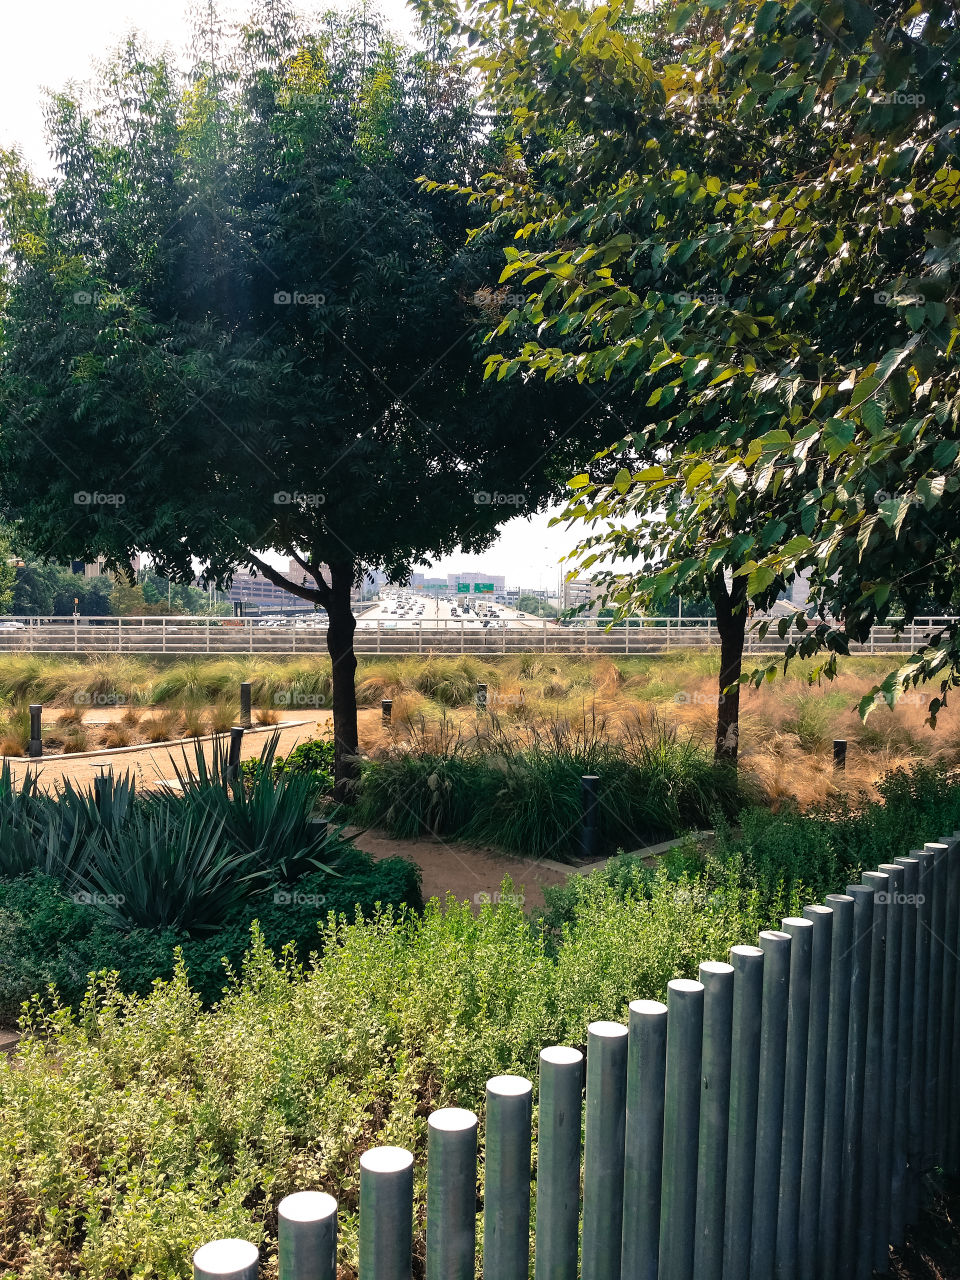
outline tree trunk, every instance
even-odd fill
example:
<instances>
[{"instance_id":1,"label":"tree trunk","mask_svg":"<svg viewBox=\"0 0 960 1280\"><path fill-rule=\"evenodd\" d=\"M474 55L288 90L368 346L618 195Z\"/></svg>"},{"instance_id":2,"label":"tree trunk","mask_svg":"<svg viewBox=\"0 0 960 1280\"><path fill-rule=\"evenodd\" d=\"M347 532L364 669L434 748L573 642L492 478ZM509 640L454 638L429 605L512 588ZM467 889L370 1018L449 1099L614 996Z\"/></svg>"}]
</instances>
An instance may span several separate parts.
<instances>
[{"instance_id":1,"label":"tree trunk","mask_svg":"<svg viewBox=\"0 0 960 1280\"><path fill-rule=\"evenodd\" d=\"M710 594L715 606L721 645L721 657L718 690L719 697L716 728L715 761L731 763L736 767L738 752L740 684L747 618L746 581L744 577L734 577L729 591L723 578L718 577Z\"/></svg>"},{"instance_id":2,"label":"tree trunk","mask_svg":"<svg viewBox=\"0 0 960 1280\"><path fill-rule=\"evenodd\" d=\"M355 618L352 612L350 597L355 567L350 560L330 564L331 586L327 606L328 620L327 643L332 665L332 704L335 752L335 778L334 799L340 803L351 800L359 773L357 708L355 682L357 664L354 648Z\"/></svg>"}]
</instances>

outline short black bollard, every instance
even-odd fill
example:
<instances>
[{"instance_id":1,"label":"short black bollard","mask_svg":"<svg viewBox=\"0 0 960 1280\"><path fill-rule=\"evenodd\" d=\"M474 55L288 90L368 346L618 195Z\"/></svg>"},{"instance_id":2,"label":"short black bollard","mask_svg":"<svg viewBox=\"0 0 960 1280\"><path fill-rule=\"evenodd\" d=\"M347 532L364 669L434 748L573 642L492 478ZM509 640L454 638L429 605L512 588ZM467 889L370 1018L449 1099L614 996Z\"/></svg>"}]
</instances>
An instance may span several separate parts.
<instances>
[{"instance_id":1,"label":"short black bollard","mask_svg":"<svg viewBox=\"0 0 960 1280\"><path fill-rule=\"evenodd\" d=\"M598 829L598 791L599 777L595 775L583 775L581 779L581 794L583 815L581 837L581 855L584 860L594 857L596 852Z\"/></svg>"},{"instance_id":2,"label":"short black bollard","mask_svg":"<svg viewBox=\"0 0 960 1280\"><path fill-rule=\"evenodd\" d=\"M478 681L476 691L476 706L478 711L485 711L487 708L488 689L487 684Z\"/></svg>"},{"instance_id":3,"label":"short black bollard","mask_svg":"<svg viewBox=\"0 0 960 1280\"><path fill-rule=\"evenodd\" d=\"M382 723L387 724L391 723L392 715L392 699L385 699L387 698L381 700Z\"/></svg>"},{"instance_id":4,"label":"short black bollard","mask_svg":"<svg viewBox=\"0 0 960 1280\"><path fill-rule=\"evenodd\" d=\"M233 726L230 731L230 740L227 763L227 778L231 781L235 780L238 776L244 730L242 726Z\"/></svg>"},{"instance_id":5,"label":"short black bollard","mask_svg":"<svg viewBox=\"0 0 960 1280\"><path fill-rule=\"evenodd\" d=\"M847 749L847 744L846 740L834 740L833 745L833 765L835 770L841 771L845 770Z\"/></svg>"},{"instance_id":6,"label":"short black bollard","mask_svg":"<svg viewBox=\"0 0 960 1280\"><path fill-rule=\"evenodd\" d=\"M252 686L250 682L242 682L240 685L240 724L243 728L247 729L251 728L252 722Z\"/></svg>"},{"instance_id":7,"label":"short black bollard","mask_svg":"<svg viewBox=\"0 0 960 1280\"><path fill-rule=\"evenodd\" d=\"M43 752L42 746L41 727L42 705L38 704L31 704L29 708L30 716L30 730L29 753L30 758L41 757Z\"/></svg>"}]
</instances>

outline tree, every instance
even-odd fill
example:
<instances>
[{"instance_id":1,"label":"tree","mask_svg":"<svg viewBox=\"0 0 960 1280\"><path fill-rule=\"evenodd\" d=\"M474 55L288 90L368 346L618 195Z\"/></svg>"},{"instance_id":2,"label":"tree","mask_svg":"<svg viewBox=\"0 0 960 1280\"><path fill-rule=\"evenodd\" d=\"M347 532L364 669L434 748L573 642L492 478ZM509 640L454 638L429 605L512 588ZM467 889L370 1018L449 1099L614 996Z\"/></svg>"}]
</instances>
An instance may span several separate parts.
<instances>
[{"instance_id":1,"label":"tree","mask_svg":"<svg viewBox=\"0 0 960 1280\"><path fill-rule=\"evenodd\" d=\"M546 601L534 595L523 595L519 597L518 606L519 610L537 617L553 618L557 616L557 609Z\"/></svg>"},{"instance_id":2,"label":"tree","mask_svg":"<svg viewBox=\"0 0 960 1280\"><path fill-rule=\"evenodd\" d=\"M638 425L624 440L624 466L611 484L582 473L571 515L612 524L586 541L587 560L641 559L641 570L608 577L612 593L623 607L714 584L719 625L730 632L731 674L747 602L764 607L802 571L810 572L811 607L793 619L803 635L790 641L783 620L784 657L827 652L824 673L899 602L908 622L931 597L947 608L957 589L958 401L956 291L960 66L955 7L937 0L864 6L857 1L739 0L725 6L714 38L687 42L674 61L653 62L633 34L630 4L587 7L541 0L532 14L496 0L478 0L449 21L481 48L477 63L493 103L512 108L514 154L522 155L547 133L556 140L547 165L501 171L473 194L491 209L491 230L512 226L518 239L502 283L521 282L536 293L501 329L537 325L535 342L519 333L514 352L491 354L488 374L630 382ZM932 716L960 675L960 636L952 624L874 691L886 701L907 685L935 676L942 681ZM673 11L673 30L681 41L692 20L717 20L717 7L686 3Z\"/></svg>"},{"instance_id":3,"label":"tree","mask_svg":"<svg viewBox=\"0 0 960 1280\"><path fill-rule=\"evenodd\" d=\"M9 259L0 378L1 500L43 555L98 554L113 568L146 551L161 576L191 582L198 559L208 580L223 587L240 564L327 611L339 798L346 796L358 752L350 588L372 567L402 581L414 564L457 548L481 552L508 514L532 512L561 491L565 476L620 430L593 391L547 388L517 379L482 387L478 357L483 335L511 304L505 290L492 293L502 254L490 236L467 241L471 213L460 201L431 195L415 182L420 174L471 180L487 167L493 143L475 108L466 72L438 41L429 54L402 49L367 14L303 28L282 4L267 0L229 48L211 23L200 35L201 54L184 85L166 62L128 45L105 73L95 113L66 94L56 97L51 118L60 176L46 200L7 197ZM282 551L297 566L294 574L277 569L267 551ZM18 167L9 165L8 192L27 185Z\"/></svg>"}]
</instances>

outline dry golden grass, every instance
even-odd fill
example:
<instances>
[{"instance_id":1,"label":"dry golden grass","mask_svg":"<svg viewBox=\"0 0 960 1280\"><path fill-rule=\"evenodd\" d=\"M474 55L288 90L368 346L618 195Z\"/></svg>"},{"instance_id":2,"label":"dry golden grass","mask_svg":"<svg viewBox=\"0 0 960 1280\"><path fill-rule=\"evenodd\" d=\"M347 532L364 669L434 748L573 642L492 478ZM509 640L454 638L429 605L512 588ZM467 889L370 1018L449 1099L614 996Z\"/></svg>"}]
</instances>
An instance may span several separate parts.
<instances>
[{"instance_id":1,"label":"dry golden grass","mask_svg":"<svg viewBox=\"0 0 960 1280\"><path fill-rule=\"evenodd\" d=\"M105 749L114 749L132 745L134 736L129 726L120 722L104 726L102 733L102 744Z\"/></svg>"},{"instance_id":2,"label":"dry golden grass","mask_svg":"<svg viewBox=\"0 0 960 1280\"><path fill-rule=\"evenodd\" d=\"M274 708L258 708L253 713L253 719L259 725L276 725L279 721L279 712Z\"/></svg>"},{"instance_id":3,"label":"dry golden grass","mask_svg":"<svg viewBox=\"0 0 960 1280\"><path fill-rule=\"evenodd\" d=\"M162 742L175 737L180 714L171 710L166 711L156 712L140 723L140 735L145 742L149 743Z\"/></svg>"}]
</instances>

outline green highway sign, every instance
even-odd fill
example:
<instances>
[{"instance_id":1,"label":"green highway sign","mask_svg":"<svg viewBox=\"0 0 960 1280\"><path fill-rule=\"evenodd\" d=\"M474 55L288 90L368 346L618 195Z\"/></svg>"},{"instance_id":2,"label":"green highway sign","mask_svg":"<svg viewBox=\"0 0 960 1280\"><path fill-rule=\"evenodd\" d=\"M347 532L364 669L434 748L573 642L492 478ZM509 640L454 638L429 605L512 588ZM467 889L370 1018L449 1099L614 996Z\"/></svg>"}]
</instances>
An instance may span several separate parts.
<instances>
[{"instance_id":1,"label":"green highway sign","mask_svg":"<svg viewBox=\"0 0 960 1280\"><path fill-rule=\"evenodd\" d=\"M467 583L457 583L457 593L470 593L470 585Z\"/></svg>"},{"instance_id":2,"label":"green highway sign","mask_svg":"<svg viewBox=\"0 0 960 1280\"><path fill-rule=\"evenodd\" d=\"M494 593L494 583L476 583L474 586L474 593Z\"/></svg>"}]
</instances>

